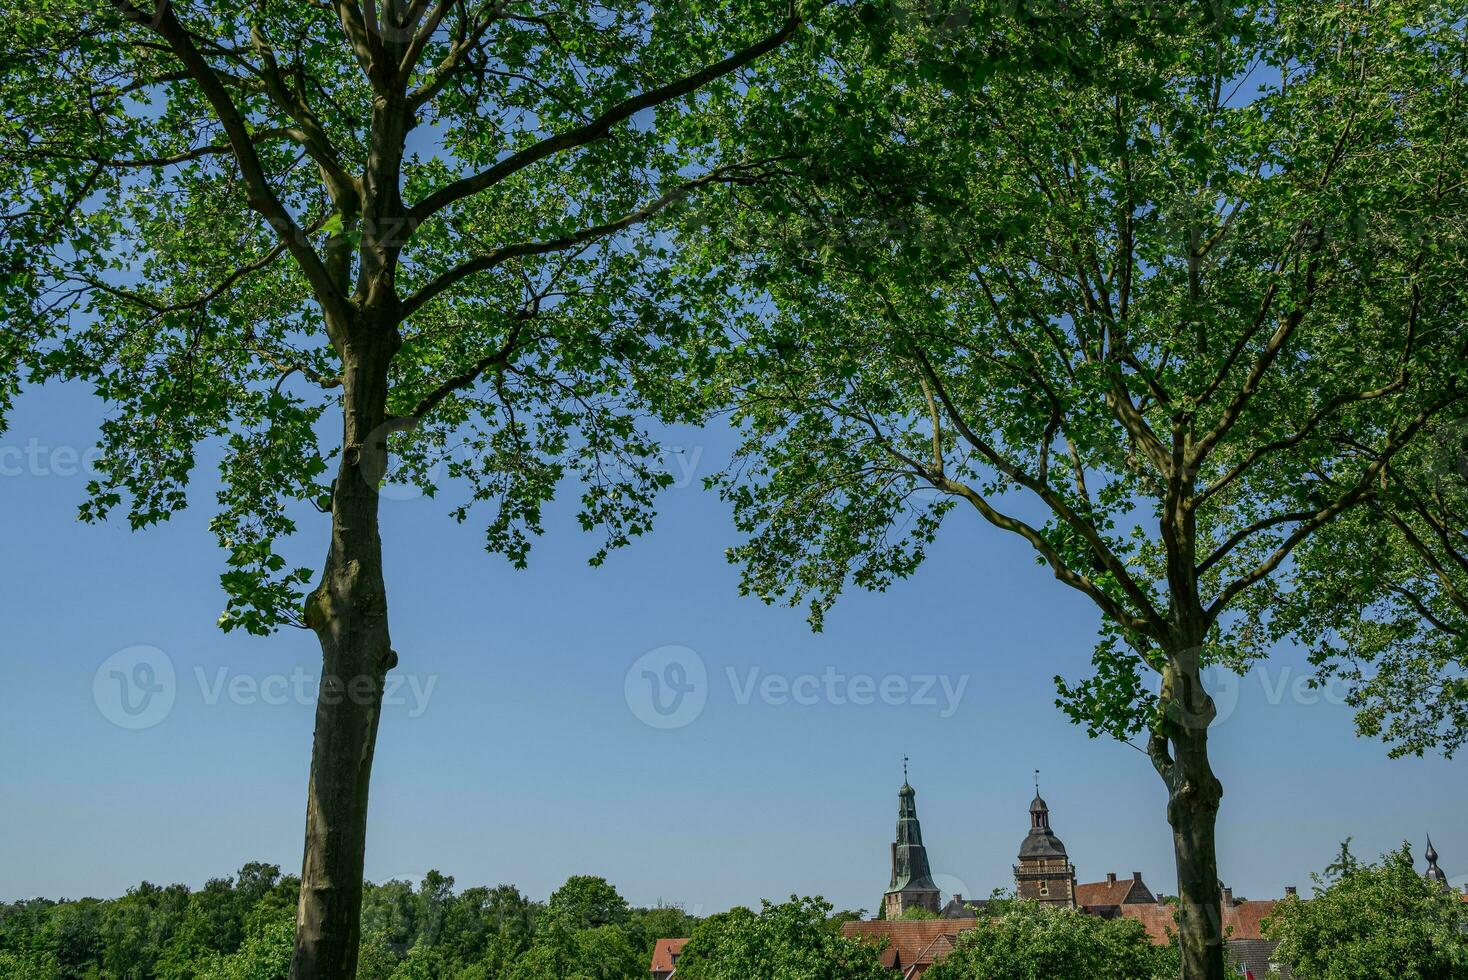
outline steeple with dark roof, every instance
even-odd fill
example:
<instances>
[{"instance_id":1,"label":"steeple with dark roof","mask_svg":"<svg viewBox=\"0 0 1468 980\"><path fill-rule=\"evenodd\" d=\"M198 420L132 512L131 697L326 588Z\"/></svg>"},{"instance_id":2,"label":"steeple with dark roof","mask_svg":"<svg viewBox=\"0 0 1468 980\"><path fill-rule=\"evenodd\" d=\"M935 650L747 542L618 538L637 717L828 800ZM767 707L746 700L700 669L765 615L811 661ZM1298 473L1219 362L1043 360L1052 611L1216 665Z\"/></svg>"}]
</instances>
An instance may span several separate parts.
<instances>
[{"instance_id":1,"label":"steeple with dark roof","mask_svg":"<svg viewBox=\"0 0 1468 980\"><path fill-rule=\"evenodd\" d=\"M906 779L906 762L904 758L904 782L899 792L899 811L896 829L896 838L892 846L892 873L889 888L884 897L883 907L887 918L898 918L910 908L921 908L936 914L939 910L939 892L932 880L930 867L915 806L915 791Z\"/></svg>"},{"instance_id":2,"label":"steeple with dark roof","mask_svg":"<svg viewBox=\"0 0 1468 980\"><path fill-rule=\"evenodd\" d=\"M1429 836L1427 840L1427 846L1425 854L1428 866L1424 876L1430 881L1435 882L1444 889L1448 888L1447 876L1439 867L1437 863L1439 856L1433 845Z\"/></svg>"},{"instance_id":3,"label":"steeple with dark roof","mask_svg":"<svg viewBox=\"0 0 1468 980\"><path fill-rule=\"evenodd\" d=\"M1036 794L1029 808L1030 828L1019 849L1019 864L1014 867L1017 894L1022 898L1035 900L1043 903L1075 907L1075 870L1069 861L1065 846L1050 827L1048 805L1039 793L1037 771L1036 776Z\"/></svg>"}]
</instances>

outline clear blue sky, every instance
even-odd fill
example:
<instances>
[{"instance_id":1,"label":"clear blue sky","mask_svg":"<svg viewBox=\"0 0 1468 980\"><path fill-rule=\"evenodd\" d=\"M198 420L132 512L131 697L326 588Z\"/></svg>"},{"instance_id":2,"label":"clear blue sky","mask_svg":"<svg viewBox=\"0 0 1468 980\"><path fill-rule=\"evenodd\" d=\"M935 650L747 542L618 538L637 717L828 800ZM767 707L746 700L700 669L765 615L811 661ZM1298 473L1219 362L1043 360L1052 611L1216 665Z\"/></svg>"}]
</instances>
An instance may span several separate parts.
<instances>
[{"instance_id":1,"label":"clear blue sky","mask_svg":"<svg viewBox=\"0 0 1468 980\"><path fill-rule=\"evenodd\" d=\"M764 898L819 892L841 907L874 909L885 886L903 754L910 755L926 842L943 891L980 895L1005 884L1027 821L1032 769L1040 768L1054 823L1084 881L1139 869L1156 890L1175 891L1163 790L1141 754L1117 743L1090 740L1055 709L1051 676L1084 671L1096 623L1092 608L1034 565L1023 547L958 511L922 571L884 595L850 594L818 636L801 613L740 598L722 550L736 539L723 504L694 484L666 494L656 531L597 570L584 563L593 545L561 507L524 573L481 551L479 532L444 516L454 498L385 500L382 514L398 671L432 687L424 707L407 685L383 719L373 783L367 877L414 877L437 867L464 885L508 882L541 899L572 873L604 874L634 903L676 902L704 914ZM253 859L298 869L313 708L288 690L293 671L315 676L319 655L313 636L295 631L264 639L218 632L220 556L207 529L213 493L205 460L193 508L169 525L134 535L123 523L89 527L74 520L85 482L71 455L91 447L101 408L82 388L26 392L0 445L0 567L6 677L0 696L0 897L116 895L141 879L197 885ZM1294 698L1302 658L1282 650L1265 673L1242 680L1235 710L1216 728L1213 751L1226 790L1220 845L1223 876L1239 895L1270 898L1327 863L1343 837L1370 855L1431 831L1448 875L1461 885L1468 870L1468 785L1462 761L1389 761L1380 745L1354 737L1348 708ZM670 730L646 725L628 705L628 671L645 653L670 644L695 650L708 674L706 707L691 723ZM114 653L141 645L164 651L177 677L174 706L155 726L130 731L107 720L93 678ZM844 676L941 677L966 687L951 714L939 685L928 703L832 703L824 682L797 685L801 700L742 696L750 677ZM728 433L670 432L702 477L717 468L730 447ZM324 553L325 517L306 525L292 557L314 566Z\"/></svg>"}]
</instances>

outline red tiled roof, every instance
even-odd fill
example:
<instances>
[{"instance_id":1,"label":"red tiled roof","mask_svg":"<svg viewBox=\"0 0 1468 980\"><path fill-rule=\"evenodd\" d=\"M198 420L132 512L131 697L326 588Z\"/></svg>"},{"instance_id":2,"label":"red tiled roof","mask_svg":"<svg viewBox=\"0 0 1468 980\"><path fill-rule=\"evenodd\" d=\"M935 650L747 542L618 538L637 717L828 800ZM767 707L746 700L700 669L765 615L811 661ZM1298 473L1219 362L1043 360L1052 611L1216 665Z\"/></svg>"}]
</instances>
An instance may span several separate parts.
<instances>
[{"instance_id":1,"label":"red tiled roof","mask_svg":"<svg viewBox=\"0 0 1468 980\"><path fill-rule=\"evenodd\" d=\"M1256 940L1264 938L1261 923L1272 914L1278 904L1276 900L1239 902L1223 905L1222 922L1225 936L1231 939ZM1120 915L1141 922L1155 945L1166 945L1171 941L1170 936L1177 932L1176 916L1177 906L1169 904L1132 904L1119 906Z\"/></svg>"},{"instance_id":2,"label":"red tiled roof","mask_svg":"<svg viewBox=\"0 0 1468 980\"><path fill-rule=\"evenodd\" d=\"M690 941L686 938L667 938L658 940L653 953L650 972L673 972L675 957L682 952L685 945Z\"/></svg>"},{"instance_id":3,"label":"red tiled roof","mask_svg":"<svg viewBox=\"0 0 1468 980\"><path fill-rule=\"evenodd\" d=\"M1133 889L1141 884L1139 880L1132 878L1126 879L1109 879L1101 882L1078 884L1075 890L1075 898L1078 906L1104 906L1125 904L1131 896Z\"/></svg>"},{"instance_id":4,"label":"red tiled roof","mask_svg":"<svg viewBox=\"0 0 1468 980\"><path fill-rule=\"evenodd\" d=\"M933 962L933 957L946 955L953 947L953 942L960 933L976 926L978 920L883 920L846 922L842 926L842 935L875 944L885 938L889 941L882 957L883 965L892 968L899 967L905 970L911 966Z\"/></svg>"},{"instance_id":5,"label":"red tiled roof","mask_svg":"<svg viewBox=\"0 0 1468 980\"><path fill-rule=\"evenodd\" d=\"M1265 938L1262 929L1263 920L1272 915L1279 902L1275 900L1239 902L1231 906L1225 905L1223 919L1225 934L1228 938L1253 940Z\"/></svg>"},{"instance_id":6,"label":"red tiled roof","mask_svg":"<svg viewBox=\"0 0 1468 980\"><path fill-rule=\"evenodd\" d=\"M1168 945L1171 941L1171 935L1178 931L1175 916L1177 906L1169 904L1154 903L1122 905L1118 907L1119 914L1123 917L1140 921L1152 942L1157 945Z\"/></svg>"}]
</instances>

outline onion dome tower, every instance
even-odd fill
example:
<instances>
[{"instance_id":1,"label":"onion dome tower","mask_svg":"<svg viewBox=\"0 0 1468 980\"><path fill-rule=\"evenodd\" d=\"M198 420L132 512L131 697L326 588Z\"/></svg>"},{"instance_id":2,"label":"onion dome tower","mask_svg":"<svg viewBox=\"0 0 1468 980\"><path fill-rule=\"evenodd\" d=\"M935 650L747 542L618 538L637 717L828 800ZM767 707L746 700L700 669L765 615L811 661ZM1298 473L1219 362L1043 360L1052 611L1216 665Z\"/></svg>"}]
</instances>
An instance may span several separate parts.
<instances>
[{"instance_id":1,"label":"onion dome tower","mask_svg":"<svg viewBox=\"0 0 1468 980\"><path fill-rule=\"evenodd\" d=\"M1069 861L1065 846L1050 827L1048 806L1039 793L1038 771L1036 777L1036 795L1029 808L1030 828L1019 849L1019 864L1013 867L1018 898L1037 901L1043 904L1075 908L1075 869Z\"/></svg>"},{"instance_id":2,"label":"onion dome tower","mask_svg":"<svg viewBox=\"0 0 1468 980\"><path fill-rule=\"evenodd\" d=\"M1435 883L1444 890L1448 889L1447 877L1437 864L1439 856L1433 845L1429 836L1427 840L1427 846L1425 855L1428 865L1425 875L1426 879Z\"/></svg>"}]
</instances>

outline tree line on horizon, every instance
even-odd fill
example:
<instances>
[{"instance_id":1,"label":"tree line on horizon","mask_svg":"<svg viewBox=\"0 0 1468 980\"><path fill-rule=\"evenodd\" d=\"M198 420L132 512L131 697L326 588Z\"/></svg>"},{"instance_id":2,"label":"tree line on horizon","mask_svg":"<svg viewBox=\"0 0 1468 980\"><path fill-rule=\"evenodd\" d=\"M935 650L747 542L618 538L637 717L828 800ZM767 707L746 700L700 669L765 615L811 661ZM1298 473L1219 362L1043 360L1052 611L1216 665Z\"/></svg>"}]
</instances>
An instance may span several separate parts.
<instances>
[{"instance_id":1,"label":"tree line on horizon","mask_svg":"<svg viewBox=\"0 0 1468 980\"><path fill-rule=\"evenodd\" d=\"M599 876L573 876L542 903L507 885L455 889L455 879L434 870L416 884L400 880L365 884L357 980L646 980L656 942L666 938L689 938L677 965L679 977L699 980L892 980L880 957L883 946L843 936L842 924L865 917L863 910L837 912L819 897L762 903L758 910L741 907L699 918L677 906L633 907ZM234 876L210 880L200 889L142 883L118 899L30 900L0 905L0 976L22 980L287 980L291 961L299 881L273 865L251 862ZM1357 860L1346 841L1334 863L1316 876L1313 897L1282 901L1264 927L1279 943L1274 956L1299 980L1460 980L1468 975L1468 902L1417 873L1407 844L1371 865ZM1051 908L995 892L972 929L958 935L955 950L925 974L935 980L1164 980L1178 976L1181 960L1179 943L1155 944L1136 920L1102 918L1076 910Z\"/></svg>"},{"instance_id":2,"label":"tree line on horizon","mask_svg":"<svg viewBox=\"0 0 1468 980\"><path fill-rule=\"evenodd\" d=\"M401 660L389 628L377 489L388 479L459 494L451 515L481 523L489 551L523 567L554 497L570 489L597 565L650 528L665 472L652 424L731 419L741 441L729 466L709 482L733 510L744 593L807 607L815 629L850 588L881 591L915 572L946 523L963 517L1023 541L1059 584L1091 600L1099 625L1090 676L1056 678L1058 707L1089 734L1133 743L1165 786L1177 871L1182 976L1224 980L1216 837L1225 791L1210 762L1214 704L1201 679L1212 664L1243 670L1283 643L1304 646L1321 675L1346 678L1361 729L1399 754L1457 750L1468 732L1468 508L1468 329L1468 39L1462 2L1391 0L1178 3L984 0L410 0L220 5L187 0L40 0L0 12L0 252L0 417L26 385L80 380L106 402L99 476L87 486L81 517L151 527L183 509L201 443L223 448L213 528L225 556L223 629L313 631L323 655L290 977L347 980L359 967L368 801L384 678ZM327 546L317 568L285 558L295 534Z\"/></svg>"}]
</instances>

